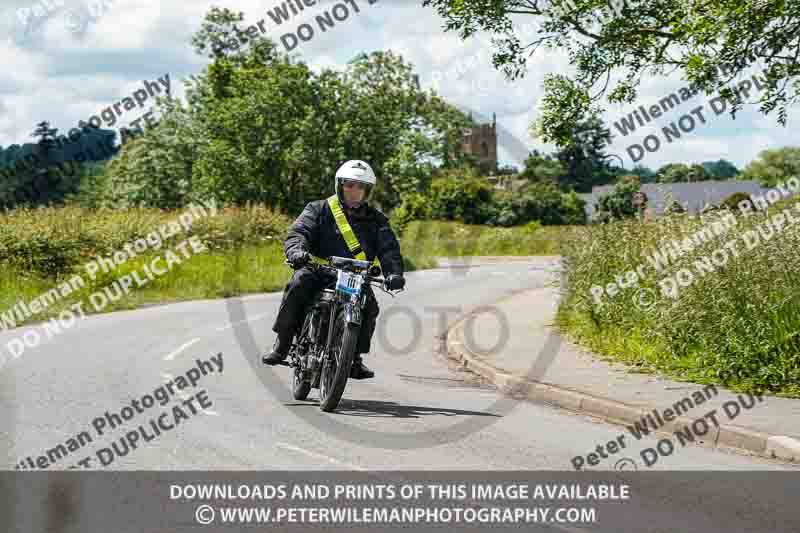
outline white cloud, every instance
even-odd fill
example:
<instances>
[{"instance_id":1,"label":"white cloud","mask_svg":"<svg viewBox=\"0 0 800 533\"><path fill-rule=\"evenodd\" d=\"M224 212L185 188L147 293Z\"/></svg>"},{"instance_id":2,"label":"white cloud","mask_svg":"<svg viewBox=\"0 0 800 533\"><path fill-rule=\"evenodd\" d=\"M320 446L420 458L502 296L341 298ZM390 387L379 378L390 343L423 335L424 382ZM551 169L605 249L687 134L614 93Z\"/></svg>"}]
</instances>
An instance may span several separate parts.
<instances>
[{"instance_id":1,"label":"white cloud","mask_svg":"<svg viewBox=\"0 0 800 533\"><path fill-rule=\"evenodd\" d=\"M183 96L181 79L200 72L208 60L192 51L190 39L215 1L200 0L191 2L154 2L150 0L64 0L64 6L38 20L26 37L16 15L17 8L29 6L38 0L11 0L0 6L0 53L5 59L5 75L0 81L0 100L6 108L0 115L0 145L28 142L36 123L48 119L53 126L66 130L134 91L145 79L153 80L169 71L174 95ZM529 123L537 117L544 77L549 73L569 74L574 68L563 50L541 49L528 60L527 76L511 82L492 66L489 35L479 34L464 43L455 32L443 32L444 22L431 7L424 8L417 2L380 0L371 5L365 0L352 0L361 9L322 33L316 25L316 17L342 3L338 0L323 0L278 27L266 13L282 3L276 0L237 0L224 3L227 8L244 13L244 28L263 19L270 35L275 40L305 22L316 28L314 39L299 44L295 51L314 68L341 68L358 53L390 48L415 65L424 89L438 82L438 92L454 104L489 117L496 112L499 125L517 141L512 144L549 151L553 148L528 136ZM667 162L680 160L695 161L726 158L741 166L762 150L794 143L790 133L799 109L791 110L789 128L778 127L774 113L766 118L753 105L735 122L722 115L709 118L709 123L643 159L643 163L655 168ZM651 133L661 134L661 129L707 99L700 95L666 117L661 117L627 137L617 137L611 150L625 156L626 166L631 165L624 148ZM674 74L667 78L647 77L639 88L639 102L647 106L687 83ZM85 11L88 2L106 2L75 32L70 29L68 13ZM609 127L639 105L608 105L604 116ZM521 17L514 22L523 35L535 36L534 20ZM501 157L510 151L501 147Z\"/></svg>"}]
</instances>

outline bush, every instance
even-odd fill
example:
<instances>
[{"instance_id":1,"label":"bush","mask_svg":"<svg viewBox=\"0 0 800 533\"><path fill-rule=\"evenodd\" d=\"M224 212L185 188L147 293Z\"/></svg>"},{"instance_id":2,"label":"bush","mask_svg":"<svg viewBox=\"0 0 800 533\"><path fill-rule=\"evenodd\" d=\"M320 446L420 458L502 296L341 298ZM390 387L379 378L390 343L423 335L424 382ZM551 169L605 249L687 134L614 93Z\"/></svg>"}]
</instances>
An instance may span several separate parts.
<instances>
[{"instance_id":1,"label":"bush","mask_svg":"<svg viewBox=\"0 0 800 533\"><path fill-rule=\"evenodd\" d=\"M637 209L634 203L634 196L640 189L640 184L637 176L626 176L619 181L611 192L600 197L595 207L597 214L596 220L604 222L609 220L616 219L632 218L636 215Z\"/></svg>"},{"instance_id":2,"label":"bush","mask_svg":"<svg viewBox=\"0 0 800 533\"><path fill-rule=\"evenodd\" d=\"M722 201L720 205L723 207L728 209L736 214L740 214L741 212L738 206L740 202L747 200L749 201L750 197L747 193L741 192L735 192Z\"/></svg>"},{"instance_id":3,"label":"bush","mask_svg":"<svg viewBox=\"0 0 800 533\"><path fill-rule=\"evenodd\" d=\"M430 190L430 196L431 216L436 219L445 220L459 220L469 224L482 224L491 213L492 193L492 187L485 179L472 174L467 174L460 178L455 176L444 176L433 179Z\"/></svg>"},{"instance_id":4,"label":"bush","mask_svg":"<svg viewBox=\"0 0 800 533\"><path fill-rule=\"evenodd\" d=\"M72 272L74 268L93 259L97 255L105 256L119 250L126 243L142 238L165 223L176 220L184 210L166 211L155 209L133 209L123 210L87 209L72 205L62 208L18 209L0 216L0 262L48 277L56 277ZM255 244L276 239L283 239L291 222L286 216L261 205L220 209L216 216L207 216L195 220L188 232L180 232L169 240L177 242L196 234L212 251L247 244Z\"/></svg>"},{"instance_id":5,"label":"bush","mask_svg":"<svg viewBox=\"0 0 800 533\"><path fill-rule=\"evenodd\" d=\"M686 212L686 210L677 200L673 200L665 209L665 213L670 214L681 214Z\"/></svg>"},{"instance_id":6,"label":"bush","mask_svg":"<svg viewBox=\"0 0 800 533\"><path fill-rule=\"evenodd\" d=\"M495 198L494 212L487 215L487 223L494 225L506 227L524 224L533 221L538 221L545 225L578 225L586 223L585 202L574 192L562 193L554 182L538 182L528 185L516 193L498 193Z\"/></svg>"},{"instance_id":7,"label":"bush","mask_svg":"<svg viewBox=\"0 0 800 533\"><path fill-rule=\"evenodd\" d=\"M391 213L391 223L396 232L401 235L408 223L414 220L425 220L431 217L432 211L430 201L428 197L422 194L416 193L411 193L401 196L401 205Z\"/></svg>"}]
</instances>

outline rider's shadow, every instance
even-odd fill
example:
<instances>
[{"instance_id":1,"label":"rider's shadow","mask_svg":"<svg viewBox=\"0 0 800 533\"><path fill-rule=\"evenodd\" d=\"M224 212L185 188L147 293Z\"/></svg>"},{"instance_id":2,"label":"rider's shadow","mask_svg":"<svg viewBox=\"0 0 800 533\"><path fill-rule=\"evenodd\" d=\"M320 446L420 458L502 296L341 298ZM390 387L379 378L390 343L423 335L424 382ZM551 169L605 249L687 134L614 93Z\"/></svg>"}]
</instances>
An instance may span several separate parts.
<instances>
[{"instance_id":1,"label":"rider's shadow","mask_svg":"<svg viewBox=\"0 0 800 533\"><path fill-rule=\"evenodd\" d=\"M501 415L485 412L443 408L418 406L402 405L395 402L363 400L354 400L342 399L336 410L337 415L368 417L418 418L422 416L440 415L449 416L489 416L500 417ZM312 402L303 404L285 404L288 405L314 405Z\"/></svg>"}]
</instances>

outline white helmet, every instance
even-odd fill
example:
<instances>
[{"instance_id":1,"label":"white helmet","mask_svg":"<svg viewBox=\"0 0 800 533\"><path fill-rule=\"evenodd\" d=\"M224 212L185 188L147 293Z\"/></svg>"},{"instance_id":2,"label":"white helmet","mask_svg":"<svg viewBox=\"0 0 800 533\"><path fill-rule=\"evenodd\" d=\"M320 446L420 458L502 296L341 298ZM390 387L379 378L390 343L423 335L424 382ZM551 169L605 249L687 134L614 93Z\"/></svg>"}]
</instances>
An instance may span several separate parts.
<instances>
[{"instance_id":1,"label":"white helmet","mask_svg":"<svg viewBox=\"0 0 800 533\"><path fill-rule=\"evenodd\" d=\"M367 184L367 188L363 200L356 207L368 201L370 194L376 183L376 177L373 170L369 164L361 160L349 160L340 166L335 175L335 192L340 201L344 206L344 201L341 184L343 180L350 180L362 182Z\"/></svg>"}]
</instances>

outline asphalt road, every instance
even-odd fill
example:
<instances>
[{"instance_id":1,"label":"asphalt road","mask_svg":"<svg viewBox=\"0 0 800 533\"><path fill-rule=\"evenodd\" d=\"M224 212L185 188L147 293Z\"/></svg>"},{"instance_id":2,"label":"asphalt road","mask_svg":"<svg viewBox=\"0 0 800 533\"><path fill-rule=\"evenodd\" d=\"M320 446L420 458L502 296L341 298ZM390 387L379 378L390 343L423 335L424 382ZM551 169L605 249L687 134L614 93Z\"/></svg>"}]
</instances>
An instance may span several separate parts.
<instances>
[{"instance_id":1,"label":"asphalt road","mask_svg":"<svg viewBox=\"0 0 800 533\"><path fill-rule=\"evenodd\" d=\"M545 286L553 266L539 262L438 269L407 273L407 290L394 298L375 290L382 310L371 353L364 360L377 373L373 380L350 381L336 414L321 413L317 406L315 389L305 403L291 399L289 367L263 367L252 349L270 347L274 336L270 328L282 295L275 293L225 300L197 301L89 317L5 365L0 373L0 461L9 470L30 455L32 460L85 431L94 440L56 461L50 469L67 468L90 456L92 467L100 468L97 449L108 448L124 434L121 429L98 437L92 421L129 404L197 366L196 360L222 356L223 370L199 376L197 386L175 391L178 397L195 399L178 425L122 456L118 452L106 468L120 470L536 470L571 470L571 459L617 437L623 429L541 403L505 399L472 375L453 370L438 351L438 336L463 311L492 302L521 289ZM662 481L652 484L649 510L675 526L668 531L716 531L709 524L723 524L719 531L747 531L744 514L730 512L732 504L746 505L756 525L764 494L743 497L741 481L720 480L709 504L683 482L678 490ZM793 467L763 459L698 447L684 449L656 465L658 469L704 472L719 471L789 470ZM133 429L172 407L156 405L133 417L125 429ZM624 512L609 531L646 530L622 527L633 515ZM6 350L6 342L34 326L0 334L0 349ZM689 527L702 517L713 520L701 529ZM196 395L204 389L204 409ZM780 505L770 516L784 516ZM531 309L531 313L546 313L548 309ZM607 530L584 527L566 530ZM649 521L640 515L639 525Z\"/></svg>"}]
</instances>

